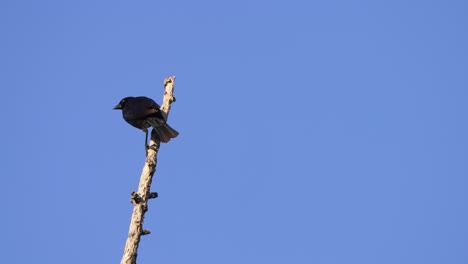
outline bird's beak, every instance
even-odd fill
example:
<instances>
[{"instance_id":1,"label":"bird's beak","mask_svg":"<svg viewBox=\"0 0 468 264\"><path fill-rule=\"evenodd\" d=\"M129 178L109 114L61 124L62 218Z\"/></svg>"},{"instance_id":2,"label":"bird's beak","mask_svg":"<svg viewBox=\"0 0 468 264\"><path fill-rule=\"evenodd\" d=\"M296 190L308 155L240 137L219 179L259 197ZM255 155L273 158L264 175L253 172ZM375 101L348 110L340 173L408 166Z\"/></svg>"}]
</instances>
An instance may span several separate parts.
<instances>
[{"instance_id":1,"label":"bird's beak","mask_svg":"<svg viewBox=\"0 0 468 264\"><path fill-rule=\"evenodd\" d=\"M116 105L113 109L113 110L117 110L122 109L122 108L121 104Z\"/></svg>"}]
</instances>

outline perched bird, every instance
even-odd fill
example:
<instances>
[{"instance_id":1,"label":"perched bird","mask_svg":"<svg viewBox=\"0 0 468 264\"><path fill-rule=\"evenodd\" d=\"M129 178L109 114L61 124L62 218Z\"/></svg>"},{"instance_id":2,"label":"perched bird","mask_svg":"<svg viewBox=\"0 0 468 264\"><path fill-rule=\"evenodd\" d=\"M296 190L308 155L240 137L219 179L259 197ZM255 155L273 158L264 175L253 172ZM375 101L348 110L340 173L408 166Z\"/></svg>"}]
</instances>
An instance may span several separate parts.
<instances>
[{"instance_id":1,"label":"perched bird","mask_svg":"<svg viewBox=\"0 0 468 264\"><path fill-rule=\"evenodd\" d=\"M122 99L113 109L115 110L120 109L126 122L135 127L144 131L146 135L145 140L145 148L147 148L148 127L153 127L159 136L160 141L166 143L172 138L175 138L179 133L167 124L159 105L151 99L143 96L138 97L127 97Z\"/></svg>"}]
</instances>

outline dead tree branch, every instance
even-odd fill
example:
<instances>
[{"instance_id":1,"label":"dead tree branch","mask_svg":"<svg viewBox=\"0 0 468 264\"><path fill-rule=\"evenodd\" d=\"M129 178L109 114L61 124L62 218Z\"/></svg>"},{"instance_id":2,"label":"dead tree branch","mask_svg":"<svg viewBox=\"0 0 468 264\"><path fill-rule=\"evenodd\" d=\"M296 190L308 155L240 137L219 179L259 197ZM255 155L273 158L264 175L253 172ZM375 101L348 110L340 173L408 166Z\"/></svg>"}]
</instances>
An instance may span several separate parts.
<instances>
[{"instance_id":1,"label":"dead tree branch","mask_svg":"<svg viewBox=\"0 0 468 264\"><path fill-rule=\"evenodd\" d=\"M137 252L141 236L150 234L150 231L143 228L144 215L148 209L148 200L155 198L159 195L155 192L150 192L151 185L153 176L155 172L157 161L157 156L160 144L157 134L153 129L149 146L144 166L141 174L138 191L131 194L131 201L134 205L128 236L125 246L123 256L121 260L121 264L136 264ZM171 106L175 99L173 95L175 76L171 76L164 80L164 85L165 89L164 93L163 102L161 109L167 119Z\"/></svg>"}]
</instances>

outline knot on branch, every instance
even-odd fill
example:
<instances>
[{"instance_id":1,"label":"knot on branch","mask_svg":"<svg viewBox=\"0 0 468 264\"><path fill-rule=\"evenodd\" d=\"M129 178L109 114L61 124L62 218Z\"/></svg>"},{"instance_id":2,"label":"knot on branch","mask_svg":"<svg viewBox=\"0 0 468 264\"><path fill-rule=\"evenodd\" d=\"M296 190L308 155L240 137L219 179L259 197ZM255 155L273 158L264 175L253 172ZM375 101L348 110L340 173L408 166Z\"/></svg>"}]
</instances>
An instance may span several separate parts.
<instances>
[{"instance_id":1,"label":"knot on branch","mask_svg":"<svg viewBox=\"0 0 468 264\"><path fill-rule=\"evenodd\" d=\"M135 205L143 201L143 200L139 194L137 192L133 191L131 193L131 198L130 202Z\"/></svg>"},{"instance_id":2,"label":"knot on branch","mask_svg":"<svg viewBox=\"0 0 468 264\"><path fill-rule=\"evenodd\" d=\"M151 233L150 230L145 229L145 231L144 229L141 233L141 235L149 235Z\"/></svg>"},{"instance_id":3,"label":"knot on branch","mask_svg":"<svg viewBox=\"0 0 468 264\"><path fill-rule=\"evenodd\" d=\"M149 199L154 199L158 197L158 193L156 192L151 192L149 195Z\"/></svg>"}]
</instances>

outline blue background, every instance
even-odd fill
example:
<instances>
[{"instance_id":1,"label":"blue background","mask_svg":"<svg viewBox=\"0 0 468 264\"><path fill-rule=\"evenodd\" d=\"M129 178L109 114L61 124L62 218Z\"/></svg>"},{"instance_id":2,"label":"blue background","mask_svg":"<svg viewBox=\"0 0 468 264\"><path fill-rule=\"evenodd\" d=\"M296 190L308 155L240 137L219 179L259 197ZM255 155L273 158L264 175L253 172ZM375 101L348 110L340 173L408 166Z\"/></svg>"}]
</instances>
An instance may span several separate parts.
<instances>
[{"instance_id":1,"label":"blue background","mask_svg":"<svg viewBox=\"0 0 468 264\"><path fill-rule=\"evenodd\" d=\"M361 264L468 263L467 162L468 26L466 1L244 1L23 1L0 1L0 82L2 102L2 163L0 169L3 201L1 250L3 263L120 263L131 214L130 191L136 189L144 160L143 133L125 123L120 112L111 110L124 96L146 95L161 103L163 78L176 74L175 97L168 123L180 132L180 137L161 147L153 188L161 197L152 201L143 226L153 232L142 239L137 263L356 263Z\"/></svg>"}]
</instances>

